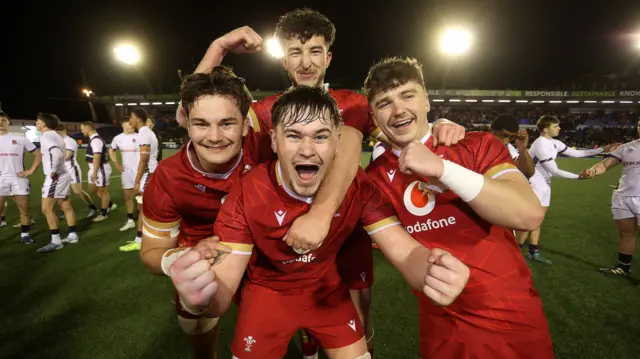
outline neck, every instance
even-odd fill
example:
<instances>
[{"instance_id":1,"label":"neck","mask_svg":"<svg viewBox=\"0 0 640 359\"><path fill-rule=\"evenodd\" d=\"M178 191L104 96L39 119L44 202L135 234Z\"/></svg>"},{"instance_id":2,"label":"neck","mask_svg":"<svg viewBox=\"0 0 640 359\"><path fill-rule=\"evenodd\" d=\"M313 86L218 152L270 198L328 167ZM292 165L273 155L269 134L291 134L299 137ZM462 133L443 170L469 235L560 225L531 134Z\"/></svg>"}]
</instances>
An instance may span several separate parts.
<instances>
[{"instance_id":1,"label":"neck","mask_svg":"<svg viewBox=\"0 0 640 359\"><path fill-rule=\"evenodd\" d=\"M89 137L93 136L97 134L98 133L94 131L89 133Z\"/></svg>"},{"instance_id":2,"label":"neck","mask_svg":"<svg viewBox=\"0 0 640 359\"><path fill-rule=\"evenodd\" d=\"M213 164L206 161L199 156L195 150L192 144L189 148L189 152L191 153L191 157L196 160L192 163L197 167L197 169L203 172L213 174L224 174L230 171L236 164L239 158L240 152L229 161L223 164Z\"/></svg>"},{"instance_id":3,"label":"neck","mask_svg":"<svg viewBox=\"0 0 640 359\"><path fill-rule=\"evenodd\" d=\"M545 138L550 139L552 138L551 135L544 133L540 135Z\"/></svg>"},{"instance_id":4,"label":"neck","mask_svg":"<svg viewBox=\"0 0 640 359\"><path fill-rule=\"evenodd\" d=\"M8 134L8 131L6 130L0 130L0 135L4 135Z\"/></svg>"}]
</instances>

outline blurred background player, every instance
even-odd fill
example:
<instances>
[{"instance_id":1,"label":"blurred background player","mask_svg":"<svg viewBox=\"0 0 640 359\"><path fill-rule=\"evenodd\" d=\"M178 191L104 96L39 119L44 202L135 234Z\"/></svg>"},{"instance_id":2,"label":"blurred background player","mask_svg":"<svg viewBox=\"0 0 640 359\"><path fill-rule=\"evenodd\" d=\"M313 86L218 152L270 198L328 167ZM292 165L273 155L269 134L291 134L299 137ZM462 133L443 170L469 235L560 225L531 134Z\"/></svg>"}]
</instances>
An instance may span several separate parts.
<instances>
[{"instance_id":1,"label":"blurred background player","mask_svg":"<svg viewBox=\"0 0 640 359\"><path fill-rule=\"evenodd\" d=\"M612 196L612 214L618 230L618 262L613 268L601 268L600 273L623 276L630 275L633 255L636 247L636 233L640 233L640 140L637 139L622 145L610 154L606 155L606 159L593 166L588 170L592 175L597 176L622 163L623 169L619 184ZM640 120L637 126L638 133L640 136Z\"/></svg>"},{"instance_id":2,"label":"blurred background player","mask_svg":"<svg viewBox=\"0 0 640 359\"><path fill-rule=\"evenodd\" d=\"M121 173L121 179L127 214L127 220L124 226L120 228L120 231L125 231L129 229L136 228L136 223L134 217L134 200L135 194L134 189L139 159L139 145L137 139L137 134L128 119L122 122L123 133L119 134L113 138L109 151L110 159ZM122 164L119 163L115 150L120 150Z\"/></svg>"},{"instance_id":3,"label":"blurred background player","mask_svg":"<svg viewBox=\"0 0 640 359\"><path fill-rule=\"evenodd\" d=\"M83 190L82 185L82 170L77 160L78 144L76 140L67 135L67 128L64 123L60 123L60 125L56 131L63 139L65 143L66 152L65 157L65 164L67 171L71 177L71 184L70 186L73 193L89 206L89 213L86 218L91 218L97 215L97 209L88 193Z\"/></svg>"},{"instance_id":4,"label":"blurred background player","mask_svg":"<svg viewBox=\"0 0 640 359\"><path fill-rule=\"evenodd\" d=\"M116 209L110 198L109 186L112 170L109 161L108 151L106 142L98 134L92 122L84 122L81 126L81 130L84 136L89 137L89 143L87 144L86 161L87 159L89 169L87 174L88 180L88 188L90 192L98 196L101 202L100 214L92 220L98 222L105 220L110 209Z\"/></svg>"},{"instance_id":5,"label":"blurred background player","mask_svg":"<svg viewBox=\"0 0 640 359\"><path fill-rule=\"evenodd\" d=\"M519 170L528 178L532 177L535 172L534 164L527 149L529 140L528 131L519 129L519 121L514 115L503 114L496 117L491 124L491 133L506 145L513 160L516 164ZM510 143L515 142L515 146Z\"/></svg>"},{"instance_id":6,"label":"blurred background player","mask_svg":"<svg viewBox=\"0 0 640 359\"><path fill-rule=\"evenodd\" d=\"M529 151L535 165L535 172L529 181L541 204L545 213L550 205L551 191L551 177L557 177L569 179L586 179L590 178L584 170L580 175L559 169L555 160L560 154L575 158L592 156L608 152L618 144L609 145L602 148L583 150L576 150L567 146L562 142L554 138L560 134L560 121L556 117L545 115L538 119L537 124L540 135L533 143ZM548 265L553 263L542 256L539 250L540 235L541 229L539 227L532 231L518 232L517 237L521 248L529 240L527 256L531 260Z\"/></svg>"},{"instance_id":7,"label":"blurred background player","mask_svg":"<svg viewBox=\"0 0 640 359\"><path fill-rule=\"evenodd\" d=\"M490 359L553 358L552 342L540 297L534 288L531 273L517 248L512 229L533 229L541 223L544 214L535 195L524 177L514 165L506 147L490 133L470 131L458 145L435 147L427 117L430 106L421 66L415 59L388 58L381 61L370 68L364 87L374 119L393 146L366 169L372 180L392 203L401 222L416 239L429 248L441 248L462 259L471 271L468 285L457 300L445 308L436 305L418 293L420 317L420 357L433 359L470 358Z\"/></svg>"},{"instance_id":8,"label":"blurred background player","mask_svg":"<svg viewBox=\"0 0 640 359\"><path fill-rule=\"evenodd\" d=\"M0 158L0 200L1 226L6 226L5 215L6 211L7 197L12 197L17 205L20 213L21 237L23 243L28 244L34 243L29 234L30 230L30 216L29 205L30 185L28 177L35 171L40 164L42 158L39 149L30 141L24 136L15 135L9 133L9 116L0 110ZM24 157L25 151L33 153L35 157L31 167L27 170L24 169Z\"/></svg>"},{"instance_id":9,"label":"blurred background player","mask_svg":"<svg viewBox=\"0 0 640 359\"><path fill-rule=\"evenodd\" d=\"M42 193L42 211L46 218L51 236L51 242L45 246L38 249L37 253L51 253L63 248L63 243L77 243L79 238L75 231L76 221L76 216L69 200L71 177L67 172L65 166L65 142L54 130L60 125L60 119L54 114L38 113L36 127L42 134L40 138L40 148L42 156L43 170L45 177ZM62 210L68 226L69 235L61 241L59 230L59 221L54 212L56 202Z\"/></svg>"},{"instance_id":10,"label":"blurred background player","mask_svg":"<svg viewBox=\"0 0 640 359\"><path fill-rule=\"evenodd\" d=\"M158 141L156 136L148 125L153 123L148 121L149 117L147 113L144 109L139 108L133 110L130 116L129 122L137 131L137 142L139 146L139 160L134 185L133 192L143 194L146 187L150 179L158 164ZM138 230L135 239L127 244L119 247L119 250L125 252L140 250L142 239L142 204L138 203L139 216L138 221Z\"/></svg>"}]
</instances>

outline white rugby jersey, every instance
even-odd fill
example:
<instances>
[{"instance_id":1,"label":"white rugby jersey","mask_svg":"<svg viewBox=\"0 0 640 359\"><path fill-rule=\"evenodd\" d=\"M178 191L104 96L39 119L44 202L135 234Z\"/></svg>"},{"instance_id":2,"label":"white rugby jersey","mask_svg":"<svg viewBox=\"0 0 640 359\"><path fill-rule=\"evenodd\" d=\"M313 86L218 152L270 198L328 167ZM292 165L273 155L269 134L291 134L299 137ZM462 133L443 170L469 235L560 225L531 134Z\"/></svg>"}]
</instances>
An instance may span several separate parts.
<instances>
[{"instance_id":1,"label":"white rugby jersey","mask_svg":"<svg viewBox=\"0 0 640 359\"><path fill-rule=\"evenodd\" d=\"M78 146L77 141L70 137L71 136L66 136L63 138L65 145L66 151L69 151L73 153L72 157L67 161L66 162L67 167L69 168L73 166L77 166L78 165L77 158L77 154ZM65 156L66 158L66 153Z\"/></svg>"},{"instance_id":2,"label":"white rugby jersey","mask_svg":"<svg viewBox=\"0 0 640 359\"><path fill-rule=\"evenodd\" d=\"M552 161L555 161L558 155L567 150L567 146L559 140L546 138L541 136L534 141L529 150L530 155L535 165L535 172L531 179L532 180L541 180L550 181L551 175L541 164Z\"/></svg>"},{"instance_id":3,"label":"white rugby jersey","mask_svg":"<svg viewBox=\"0 0 640 359\"><path fill-rule=\"evenodd\" d=\"M4 135L0 135L0 177L15 177L19 173L24 171L24 151L32 152L36 150L36 146L24 136L12 134L6 134Z\"/></svg>"},{"instance_id":4,"label":"white rugby jersey","mask_svg":"<svg viewBox=\"0 0 640 359\"><path fill-rule=\"evenodd\" d=\"M508 142L507 147L511 156L514 161L518 159L520 155L519 150L514 146L510 143L509 144Z\"/></svg>"},{"instance_id":5,"label":"white rugby jersey","mask_svg":"<svg viewBox=\"0 0 640 359\"><path fill-rule=\"evenodd\" d=\"M640 139L626 143L608 155L619 160L623 166L622 175L620 179L618 188L615 192L616 195L627 196L640 196Z\"/></svg>"},{"instance_id":6,"label":"white rugby jersey","mask_svg":"<svg viewBox=\"0 0 640 359\"><path fill-rule=\"evenodd\" d=\"M60 175L67 173L65 166L65 162L64 158L66 151L65 141L63 140L61 136L54 131L48 131L43 133L40 139L43 171L46 176L54 172Z\"/></svg>"},{"instance_id":7,"label":"white rugby jersey","mask_svg":"<svg viewBox=\"0 0 640 359\"><path fill-rule=\"evenodd\" d=\"M126 134L122 133L114 137L111 144L111 148L115 150L119 150L121 152L122 164L125 170L136 171L138 166L139 160L139 146L138 135L135 133Z\"/></svg>"},{"instance_id":8,"label":"white rugby jersey","mask_svg":"<svg viewBox=\"0 0 640 359\"><path fill-rule=\"evenodd\" d=\"M158 153L158 143L157 138L153 131L146 126L142 126L138 131L137 139L139 146L148 145L150 146L150 155L148 165L148 171L153 174L158 164L158 159L157 161Z\"/></svg>"}]
</instances>

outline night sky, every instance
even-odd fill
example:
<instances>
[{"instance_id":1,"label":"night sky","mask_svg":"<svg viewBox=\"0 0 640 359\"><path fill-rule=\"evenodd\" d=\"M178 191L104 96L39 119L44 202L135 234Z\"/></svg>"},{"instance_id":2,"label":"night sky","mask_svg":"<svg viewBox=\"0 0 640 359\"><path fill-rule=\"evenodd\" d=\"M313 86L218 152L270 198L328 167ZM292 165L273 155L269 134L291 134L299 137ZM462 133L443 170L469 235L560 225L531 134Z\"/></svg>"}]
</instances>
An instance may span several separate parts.
<instances>
[{"instance_id":1,"label":"night sky","mask_svg":"<svg viewBox=\"0 0 640 359\"><path fill-rule=\"evenodd\" d=\"M88 119L88 106L77 101L83 84L81 69L85 72L89 87L98 95L135 94L154 92L173 93L179 86L177 69L192 72L211 40L234 28L248 24L263 36L271 35L279 16L286 11L306 5L323 13L333 21L337 29L336 40L332 49L334 57L326 79L335 88L361 88L369 64L386 55L414 56L423 61L427 85L432 88L529 89L552 89L583 79L585 75L638 71L640 50L633 49L631 33L640 33L640 0L589 1L471 0L314 1L94 1L76 2L35 0L27 2L2 2L2 46L0 98L2 109L14 118L33 118L38 111L58 113L64 121L82 121ZM239 56L229 55L224 61L247 79L250 89L277 90L286 86L279 62L265 54ZM473 51L464 58L453 60L442 55L438 47L438 35L442 28L454 25L466 26L475 34ZM142 47L145 59L139 70L124 67L113 60L113 46L119 39L131 39Z\"/></svg>"}]
</instances>

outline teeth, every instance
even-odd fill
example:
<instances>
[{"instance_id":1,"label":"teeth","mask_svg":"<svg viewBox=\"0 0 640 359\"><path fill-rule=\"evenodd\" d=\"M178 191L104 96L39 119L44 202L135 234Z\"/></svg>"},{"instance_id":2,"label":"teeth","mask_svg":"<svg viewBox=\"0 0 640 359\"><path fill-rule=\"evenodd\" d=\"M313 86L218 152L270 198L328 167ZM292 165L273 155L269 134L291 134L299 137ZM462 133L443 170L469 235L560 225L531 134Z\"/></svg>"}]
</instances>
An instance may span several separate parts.
<instances>
[{"instance_id":1,"label":"teeth","mask_svg":"<svg viewBox=\"0 0 640 359\"><path fill-rule=\"evenodd\" d=\"M411 119L407 120L406 120L395 124L394 127L399 127L409 123L410 121L411 123Z\"/></svg>"}]
</instances>

